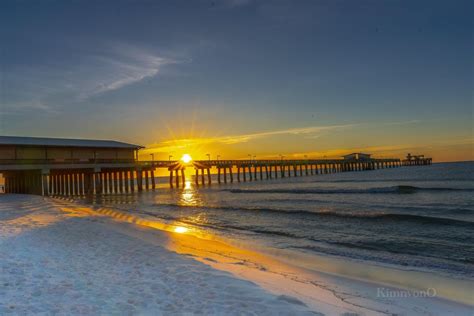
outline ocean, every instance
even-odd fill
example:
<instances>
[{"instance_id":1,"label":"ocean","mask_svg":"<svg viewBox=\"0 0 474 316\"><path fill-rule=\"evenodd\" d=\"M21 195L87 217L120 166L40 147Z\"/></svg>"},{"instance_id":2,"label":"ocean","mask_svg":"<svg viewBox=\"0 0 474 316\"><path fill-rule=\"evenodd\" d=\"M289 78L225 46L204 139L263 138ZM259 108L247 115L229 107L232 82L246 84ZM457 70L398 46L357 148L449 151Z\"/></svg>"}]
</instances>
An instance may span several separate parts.
<instances>
[{"instance_id":1,"label":"ocean","mask_svg":"<svg viewBox=\"0 0 474 316\"><path fill-rule=\"evenodd\" d=\"M93 202L102 206L116 208L144 218L184 226L191 230L197 230L274 253L300 253L306 256L330 256L347 260L399 267L403 269L426 271L461 279L474 280L474 162L460 162L367 171L285 178L240 183L216 184L209 186L196 186L192 177L186 182L185 188L169 189L165 178L159 179L161 184L157 190L131 195L105 196Z\"/></svg>"}]
</instances>

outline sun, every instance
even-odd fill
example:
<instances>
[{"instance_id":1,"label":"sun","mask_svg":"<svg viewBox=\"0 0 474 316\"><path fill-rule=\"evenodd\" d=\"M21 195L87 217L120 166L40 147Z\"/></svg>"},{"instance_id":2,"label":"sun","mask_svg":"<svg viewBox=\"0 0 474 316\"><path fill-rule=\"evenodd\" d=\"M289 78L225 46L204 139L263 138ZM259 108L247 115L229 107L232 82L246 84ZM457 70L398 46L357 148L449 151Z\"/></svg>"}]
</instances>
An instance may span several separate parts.
<instances>
[{"instance_id":1,"label":"sun","mask_svg":"<svg viewBox=\"0 0 474 316\"><path fill-rule=\"evenodd\" d=\"M181 159L181 161L185 162L183 163L188 163L192 161L192 157L188 154L184 154Z\"/></svg>"},{"instance_id":2,"label":"sun","mask_svg":"<svg viewBox=\"0 0 474 316\"><path fill-rule=\"evenodd\" d=\"M181 226L176 226L174 230L177 233L185 233L189 230L185 227Z\"/></svg>"}]
</instances>

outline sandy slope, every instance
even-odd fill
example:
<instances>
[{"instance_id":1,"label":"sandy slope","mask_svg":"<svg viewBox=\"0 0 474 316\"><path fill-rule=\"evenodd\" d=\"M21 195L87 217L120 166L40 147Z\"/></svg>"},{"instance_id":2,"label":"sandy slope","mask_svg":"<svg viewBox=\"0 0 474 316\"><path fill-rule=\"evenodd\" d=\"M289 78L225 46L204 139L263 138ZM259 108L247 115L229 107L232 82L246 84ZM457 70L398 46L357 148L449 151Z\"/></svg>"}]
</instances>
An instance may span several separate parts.
<instances>
[{"instance_id":1,"label":"sandy slope","mask_svg":"<svg viewBox=\"0 0 474 316\"><path fill-rule=\"evenodd\" d=\"M244 314L273 315L277 312L286 315L307 313L307 308L298 302L287 297L272 295L250 282L233 277L228 273L217 270L186 256L176 254L156 244L150 244L114 229L110 229L111 222L106 219L88 216L84 213L71 210L67 212L59 211L54 201L30 196L0 196L0 315L11 313L18 314L145 314L214 314L239 315Z\"/></svg>"}]
</instances>

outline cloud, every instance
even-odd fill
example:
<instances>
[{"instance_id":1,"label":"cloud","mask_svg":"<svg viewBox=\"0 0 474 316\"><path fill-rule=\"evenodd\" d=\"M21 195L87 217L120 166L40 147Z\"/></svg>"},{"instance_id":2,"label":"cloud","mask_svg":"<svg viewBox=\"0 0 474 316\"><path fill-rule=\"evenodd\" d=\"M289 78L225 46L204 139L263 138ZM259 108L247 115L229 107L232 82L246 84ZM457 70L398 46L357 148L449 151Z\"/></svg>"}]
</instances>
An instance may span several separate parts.
<instances>
[{"instance_id":1,"label":"cloud","mask_svg":"<svg viewBox=\"0 0 474 316\"><path fill-rule=\"evenodd\" d=\"M334 126L315 126L311 127L295 128L280 130L247 134L231 136L222 137L218 138L219 142L226 144L233 144L247 142L259 138L281 135L308 135L309 137L313 137L318 136L317 134L324 131L352 127L352 125L336 125Z\"/></svg>"},{"instance_id":2,"label":"cloud","mask_svg":"<svg viewBox=\"0 0 474 316\"><path fill-rule=\"evenodd\" d=\"M344 129L353 127L355 124L349 124L347 125L317 126L284 129L280 130L266 131L246 134L223 136L204 138L190 138L164 141L158 144L152 144L147 146L149 151L154 152L170 152L191 146L213 144L233 145L242 143L246 143L254 140L269 137L285 135L298 135L313 138L317 138L324 132Z\"/></svg>"},{"instance_id":3,"label":"cloud","mask_svg":"<svg viewBox=\"0 0 474 316\"><path fill-rule=\"evenodd\" d=\"M39 100L33 100L33 101L22 103L23 102L17 103L13 103L3 104L0 110L0 114L5 115L16 115L33 111L36 113L51 114L57 113L56 109L47 104L45 104Z\"/></svg>"},{"instance_id":4,"label":"cloud","mask_svg":"<svg viewBox=\"0 0 474 316\"><path fill-rule=\"evenodd\" d=\"M165 66L179 62L174 59L162 56L143 49L121 44L113 44L101 49L97 49L86 54L66 54L63 60L54 61L46 60L31 66L19 66L9 72L8 80L4 79L5 85L8 89L4 88L5 110L20 112L27 109L52 110L57 110L65 104L85 101L93 97L102 95L140 82L148 78L152 78L158 75Z\"/></svg>"},{"instance_id":5,"label":"cloud","mask_svg":"<svg viewBox=\"0 0 474 316\"><path fill-rule=\"evenodd\" d=\"M408 120L410 121L406 121L390 122L383 124L387 126L393 126L404 125L417 124L422 122L419 120Z\"/></svg>"},{"instance_id":6,"label":"cloud","mask_svg":"<svg viewBox=\"0 0 474 316\"><path fill-rule=\"evenodd\" d=\"M220 8L231 9L235 8L242 7L252 4L255 0L212 0L212 1L207 2L211 4L211 7L216 8Z\"/></svg>"},{"instance_id":7,"label":"cloud","mask_svg":"<svg viewBox=\"0 0 474 316\"><path fill-rule=\"evenodd\" d=\"M177 61L155 55L133 48L121 46L117 46L112 54L104 56L92 56L90 64L91 78L92 80L82 83L82 90L79 96L80 99L86 99L93 96L120 89L124 87L141 81L147 78L151 78L155 76L159 73L163 66L176 63Z\"/></svg>"}]
</instances>

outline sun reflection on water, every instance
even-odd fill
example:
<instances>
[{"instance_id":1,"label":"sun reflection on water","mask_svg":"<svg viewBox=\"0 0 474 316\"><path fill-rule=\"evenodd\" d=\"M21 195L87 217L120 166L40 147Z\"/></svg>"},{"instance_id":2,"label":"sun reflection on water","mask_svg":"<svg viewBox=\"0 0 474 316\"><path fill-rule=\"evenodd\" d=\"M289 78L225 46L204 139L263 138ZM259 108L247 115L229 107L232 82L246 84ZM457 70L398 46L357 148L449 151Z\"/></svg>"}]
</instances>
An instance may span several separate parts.
<instances>
[{"instance_id":1,"label":"sun reflection on water","mask_svg":"<svg viewBox=\"0 0 474 316\"><path fill-rule=\"evenodd\" d=\"M197 202L195 189L191 186L191 181L186 181L185 184L184 188L181 194L180 204L186 206L194 206L198 204Z\"/></svg>"}]
</instances>

